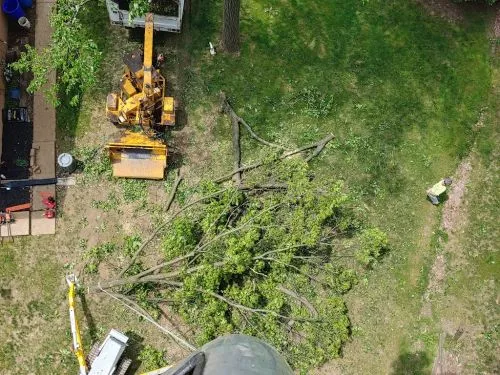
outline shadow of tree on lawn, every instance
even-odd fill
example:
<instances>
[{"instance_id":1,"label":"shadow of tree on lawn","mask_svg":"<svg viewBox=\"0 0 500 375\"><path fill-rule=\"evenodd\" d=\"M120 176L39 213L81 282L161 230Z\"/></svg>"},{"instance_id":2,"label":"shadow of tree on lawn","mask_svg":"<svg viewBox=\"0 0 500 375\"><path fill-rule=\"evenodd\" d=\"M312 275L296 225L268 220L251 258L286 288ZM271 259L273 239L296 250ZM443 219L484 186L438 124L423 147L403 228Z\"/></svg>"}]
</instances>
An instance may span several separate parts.
<instances>
[{"instance_id":1,"label":"shadow of tree on lawn","mask_svg":"<svg viewBox=\"0 0 500 375\"><path fill-rule=\"evenodd\" d=\"M420 351L415 353L405 352L401 353L398 357L397 360L392 363L392 368L391 375L422 375L430 373L429 366L431 361L425 352Z\"/></svg>"}]
</instances>

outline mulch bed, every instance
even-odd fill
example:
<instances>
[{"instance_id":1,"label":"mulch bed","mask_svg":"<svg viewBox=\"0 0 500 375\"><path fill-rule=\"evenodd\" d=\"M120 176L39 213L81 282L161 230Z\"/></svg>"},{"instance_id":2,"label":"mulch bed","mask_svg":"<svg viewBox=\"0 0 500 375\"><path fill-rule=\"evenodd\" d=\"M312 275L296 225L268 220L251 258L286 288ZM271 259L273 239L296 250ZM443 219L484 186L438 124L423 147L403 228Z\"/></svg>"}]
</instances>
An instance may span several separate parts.
<instances>
[{"instance_id":1,"label":"mulch bed","mask_svg":"<svg viewBox=\"0 0 500 375\"><path fill-rule=\"evenodd\" d=\"M30 152L33 140L33 127L31 122L4 122L3 132L1 164L0 172L9 180L16 179L26 179L30 177Z\"/></svg>"}]
</instances>

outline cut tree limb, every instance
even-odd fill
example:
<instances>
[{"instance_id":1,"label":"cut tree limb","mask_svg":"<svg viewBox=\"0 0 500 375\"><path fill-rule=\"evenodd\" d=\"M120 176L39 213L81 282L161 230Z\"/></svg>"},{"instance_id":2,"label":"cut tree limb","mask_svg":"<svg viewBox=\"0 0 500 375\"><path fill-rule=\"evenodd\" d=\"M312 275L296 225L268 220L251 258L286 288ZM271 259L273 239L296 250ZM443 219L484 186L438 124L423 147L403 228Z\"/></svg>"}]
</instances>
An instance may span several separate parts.
<instances>
[{"instance_id":1,"label":"cut tree limb","mask_svg":"<svg viewBox=\"0 0 500 375\"><path fill-rule=\"evenodd\" d=\"M151 236L144 242L143 242L139 248L134 254L127 266L123 268L121 272L119 273L119 277L122 277L126 272L135 262L140 254L151 240L156 236L156 232ZM177 172L177 176L167 202L166 208L166 212L168 212L174 200L178 188L184 177L179 169Z\"/></svg>"},{"instance_id":2,"label":"cut tree limb","mask_svg":"<svg viewBox=\"0 0 500 375\"><path fill-rule=\"evenodd\" d=\"M267 146L276 148L281 149L285 149L285 147L274 143L269 142L263 139L256 134L250 126L244 119L237 115L227 99L225 92L220 92L221 111L229 115L233 123L235 120L238 124L242 124L248 131L252 137L259 142Z\"/></svg>"},{"instance_id":3,"label":"cut tree limb","mask_svg":"<svg viewBox=\"0 0 500 375\"><path fill-rule=\"evenodd\" d=\"M232 133L233 155L233 160L234 158L233 166L235 170L239 169L241 166L241 158L240 135L240 130L238 121L234 118L231 118L232 128ZM240 186L242 182L242 172L238 172L233 176L236 186Z\"/></svg>"},{"instance_id":4,"label":"cut tree limb","mask_svg":"<svg viewBox=\"0 0 500 375\"><path fill-rule=\"evenodd\" d=\"M280 314L274 311L265 309L256 308L252 308L238 303L232 300L212 291L207 290L200 288L195 288L195 290L201 293L207 294L226 303L231 306L236 308L240 310L247 311L251 313L256 313L267 314L275 316L283 319L296 321L300 321L319 322L320 320L316 318L312 319L297 317L292 317ZM163 283L174 287L181 288L185 285L181 282L164 280Z\"/></svg>"},{"instance_id":5,"label":"cut tree limb","mask_svg":"<svg viewBox=\"0 0 500 375\"><path fill-rule=\"evenodd\" d=\"M320 154L328 142L329 142L333 139L333 135L330 135L330 137L327 137L320 141L317 145L315 150L309 157L305 159L306 162L310 162L312 159Z\"/></svg>"},{"instance_id":6,"label":"cut tree limb","mask_svg":"<svg viewBox=\"0 0 500 375\"><path fill-rule=\"evenodd\" d=\"M138 256L151 241L171 222L178 216L183 212L189 208L203 201L204 200L212 198L228 190L229 189L225 188L208 195L200 198L184 206L171 217L162 224L158 226L154 232L147 238L141 246L136 252L137 256L136 257L134 253L135 260L134 258L134 262ZM128 269L134 263L130 263L127 268ZM126 272L122 270L121 276Z\"/></svg>"},{"instance_id":7,"label":"cut tree limb","mask_svg":"<svg viewBox=\"0 0 500 375\"><path fill-rule=\"evenodd\" d=\"M150 315L141 308L134 302L129 299L125 296L118 294L112 293L101 288L100 289L101 291L108 295L112 298L120 302L129 309L135 313L142 317L148 321L160 330L171 337L186 348L191 351L196 351L196 347L191 344L182 338L178 335L162 326L155 321ZM136 308L139 307L139 309Z\"/></svg>"},{"instance_id":8,"label":"cut tree limb","mask_svg":"<svg viewBox=\"0 0 500 375\"><path fill-rule=\"evenodd\" d=\"M328 136L317 142L297 149L292 151L286 152L279 157L278 160L282 160L297 154L307 151L311 149L315 149L314 153L305 160L310 161L314 157L318 155L324 148L334 137L331 133ZM232 178L235 173L244 172L258 168L265 164L264 161L260 161L246 166L243 166L215 180L215 182L220 183L228 180Z\"/></svg>"},{"instance_id":9,"label":"cut tree limb","mask_svg":"<svg viewBox=\"0 0 500 375\"><path fill-rule=\"evenodd\" d=\"M318 313L316 309L314 307L306 298L293 291L288 289L281 285L280 285L276 288L283 293L293 298L305 306L310 312L312 316L312 317L316 318L318 317Z\"/></svg>"}]
</instances>

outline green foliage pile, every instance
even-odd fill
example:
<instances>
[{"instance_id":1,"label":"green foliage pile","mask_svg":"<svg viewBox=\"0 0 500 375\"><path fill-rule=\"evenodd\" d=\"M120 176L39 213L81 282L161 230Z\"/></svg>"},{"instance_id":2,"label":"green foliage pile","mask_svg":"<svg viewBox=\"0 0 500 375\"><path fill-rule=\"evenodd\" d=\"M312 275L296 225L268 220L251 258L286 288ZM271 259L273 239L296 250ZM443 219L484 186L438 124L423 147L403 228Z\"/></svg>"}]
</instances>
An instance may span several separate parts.
<instances>
[{"instance_id":1,"label":"green foliage pile","mask_svg":"<svg viewBox=\"0 0 500 375\"><path fill-rule=\"evenodd\" d=\"M157 349L150 345L145 345L138 355L138 359L141 363L142 367L145 371L152 371L163 367L168 364L165 358L165 352Z\"/></svg>"},{"instance_id":2,"label":"green foliage pile","mask_svg":"<svg viewBox=\"0 0 500 375\"><path fill-rule=\"evenodd\" d=\"M132 19L143 16L148 12L168 16L177 16L178 5L177 1L173 0L131 0L129 3L129 18Z\"/></svg>"},{"instance_id":3,"label":"green foliage pile","mask_svg":"<svg viewBox=\"0 0 500 375\"><path fill-rule=\"evenodd\" d=\"M94 85L101 58L101 52L95 42L91 38L80 20L89 10L86 4L90 0L57 0L50 17L50 24L53 30L52 38L49 46L42 50L38 50L31 46L27 45L19 60L13 63L11 67L20 72L31 72L34 76L28 87L28 91L32 93L39 90L44 89L48 97L53 104L58 105L59 101L57 97L58 92L63 92L70 97L70 105L77 105L81 98L81 93ZM57 71L57 84L47 86L49 75Z\"/></svg>"},{"instance_id":4,"label":"green foliage pile","mask_svg":"<svg viewBox=\"0 0 500 375\"><path fill-rule=\"evenodd\" d=\"M149 9L149 5L150 1L148 0L131 0L129 4L129 18L132 19L143 16L147 13Z\"/></svg>"},{"instance_id":5,"label":"green foliage pile","mask_svg":"<svg viewBox=\"0 0 500 375\"><path fill-rule=\"evenodd\" d=\"M378 229L364 227L363 220L353 211L356 201L344 191L342 183L314 175L302 158L272 163L245 179L246 183L256 188L241 189L230 187L221 192L221 186L210 182L203 184L198 192L201 196L209 196L198 210L191 211L173 221L163 241L165 261L188 259L148 280L161 280L162 286L167 285L166 295L173 299L173 305L188 323L197 328L197 340L200 345L226 333L238 332L260 337L283 353L291 365L303 372L339 355L343 344L349 337L349 321L343 296L357 281L357 273L363 269L354 259L359 258L363 265L370 265L378 259L387 246L387 237ZM157 296L158 289L150 282L138 285L149 285L149 293ZM141 286L140 295L146 291ZM128 283L124 290L131 290Z\"/></svg>"}]
</instances>

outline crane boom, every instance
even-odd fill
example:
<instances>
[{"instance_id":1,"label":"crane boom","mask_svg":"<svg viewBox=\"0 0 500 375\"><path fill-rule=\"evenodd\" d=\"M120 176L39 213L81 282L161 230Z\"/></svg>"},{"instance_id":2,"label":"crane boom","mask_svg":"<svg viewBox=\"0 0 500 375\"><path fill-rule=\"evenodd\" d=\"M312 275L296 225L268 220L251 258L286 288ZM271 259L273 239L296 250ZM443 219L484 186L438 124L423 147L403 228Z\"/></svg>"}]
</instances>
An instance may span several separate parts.
<instances>
[{"instance_id":1,"label":"crane boom","mask_svg":"<svg viewBox=\"0 0 500 375\"><path fill-rule=\"evenodd\" d=\"M88 370L83 349L82 341L80 332L77 320L76 321L75 308L76 284L76 277L73 273L65 277L69 287L68 292L69 313L73 343L73 349L78 361L79 365L79 375L87 375Z\"/></svg>"},{"instance_id":2,"label":"crane boom","mask_svg":"<svg viewBox=\"0 0 500 375\"><path fill-rule=\"evenodd\" d=\"M144 48L144 60L143 64L144 76L144 80L143 91L146 96L152 95L153 91L152 73L153 43L153 13L147 13L145 20L145 25Z\"/></svg>"}]
</instances>

